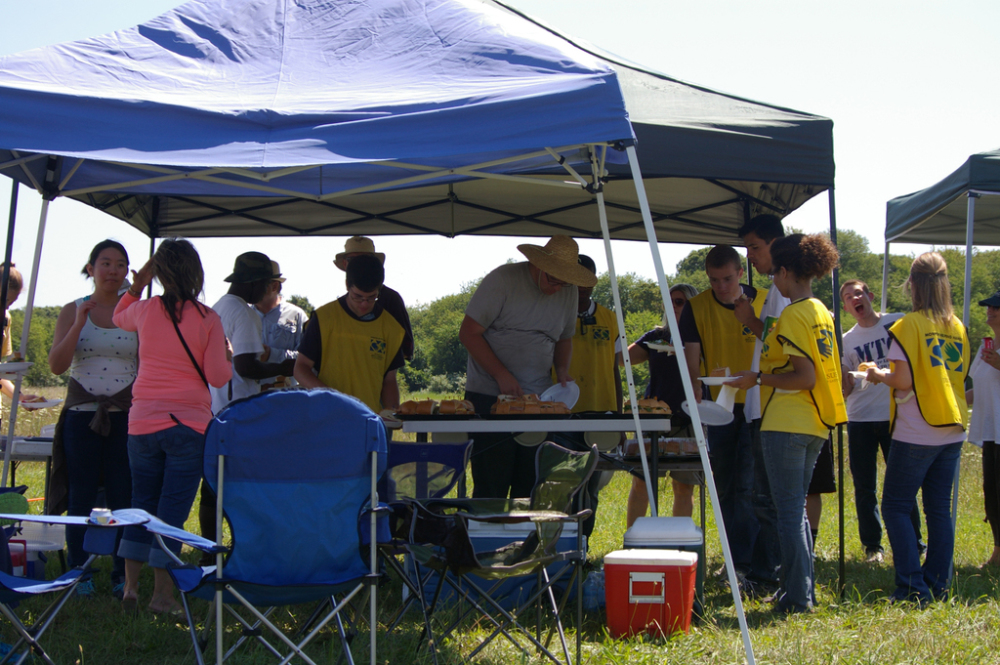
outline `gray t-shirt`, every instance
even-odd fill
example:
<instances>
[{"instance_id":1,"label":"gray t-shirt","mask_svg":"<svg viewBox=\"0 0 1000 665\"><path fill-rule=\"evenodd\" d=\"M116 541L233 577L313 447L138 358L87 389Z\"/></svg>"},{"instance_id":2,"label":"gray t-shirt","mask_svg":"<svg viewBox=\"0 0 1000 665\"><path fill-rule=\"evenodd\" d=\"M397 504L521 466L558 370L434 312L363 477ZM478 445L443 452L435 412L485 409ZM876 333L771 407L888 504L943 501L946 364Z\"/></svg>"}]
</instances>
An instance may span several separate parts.
<instances>
[{"instance_id":1,"label":"gray t-shirt","mask_svg":"<svg viewBox=\"0 0 1000 665\"><path fill-rule=\"evenodd\" d=\"M527 262L499 266L485 277L471 299L465 314L485 328L484 338L504 366L512 373L526 393L540 393L552 385L551 375L556 341L571 339L575 332L578 297L576 286L565 286L553 295L544 295L532 280ZM489 395L497 395L501 392L496 381L470 356L468 360L466 390Z\"/></svg>"}]
</instances>

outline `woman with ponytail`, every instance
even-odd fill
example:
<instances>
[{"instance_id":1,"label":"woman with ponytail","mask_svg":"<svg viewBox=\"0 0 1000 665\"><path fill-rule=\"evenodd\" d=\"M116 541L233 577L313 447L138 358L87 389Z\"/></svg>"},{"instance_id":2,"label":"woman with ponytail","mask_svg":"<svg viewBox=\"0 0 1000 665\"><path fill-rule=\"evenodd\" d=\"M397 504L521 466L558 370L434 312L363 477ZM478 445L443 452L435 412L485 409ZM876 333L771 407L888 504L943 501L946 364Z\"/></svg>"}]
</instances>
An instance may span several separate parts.
<instances>
[{"instance_id":1,"label":"woman with ponytail","mask_svg":"<svg viewBox=\"0 0 1000 665\"><path fill-rule=\"evenodd\" d=\"M964 382L970 367L970 349L964 325L953 314L946 261L937 252L928 252L914 259L907 284L912 298L912 311L890 327L889 370L868 369L868 382L883 382L891 388L890 427L892 446L887 462L881 510L893 554L896 588L891 597L893 601L913 600L921 604L946 598L950 584L955 537L951 511L953 481L969 419ZM918 490L922 490L927 530L927 550L923 566L920 562L917 537L910 518Z\"/></svg>"},{"instance_id":2,"label":"woman with ponytail","mask_svg":"<svg viewBox=\"0 0 1000 665\"><path fill-rule=\"evenodd\" d=\"M143 509L171 525L182 528L189 513L202 476L205 431L212 416L208 385L219 387L231 380L231 359L219 315L198 300L203 288L204 274L198 253L188 240L163 240L153 257L135 274L133 283L116 307L113 322L124 330L137 331L139 342L139 367L128 424L128 450L133 482L132 507ZM118 554L126 560L123 609L130 613L137 609L139 572L146 561L154 568L154 588L148 609L158 614L179 612L180 607L173 595L174 586L165 568L170 560L143 527L126 527ZM163 295L140 301L141 292L155 277L164 289ZM170 541L179 553L180 542Z\"/></svg>"}]
</instances>

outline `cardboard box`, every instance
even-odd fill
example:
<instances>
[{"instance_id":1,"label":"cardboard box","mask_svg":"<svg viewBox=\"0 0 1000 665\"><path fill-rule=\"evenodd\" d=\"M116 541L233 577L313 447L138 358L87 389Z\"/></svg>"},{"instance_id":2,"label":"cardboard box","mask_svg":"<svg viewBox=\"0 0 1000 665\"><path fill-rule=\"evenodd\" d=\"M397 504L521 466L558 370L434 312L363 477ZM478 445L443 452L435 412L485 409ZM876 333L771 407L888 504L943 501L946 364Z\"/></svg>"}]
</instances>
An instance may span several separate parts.
<instances>
[{"instance_id":1,"label":"cardboard box","mask_svg":"<svg viewBox=\"0 0 1000 665\"><path fill-rule=\"evenodd\" d=\"M644 632L653 636L669 635L676 631L689 632L694 600L695 579L698 557L696 553L673 550L636 549L611 552L604 559L606 607L609 634L614 638L629 637Z\"/></svg>"}]
</instances>

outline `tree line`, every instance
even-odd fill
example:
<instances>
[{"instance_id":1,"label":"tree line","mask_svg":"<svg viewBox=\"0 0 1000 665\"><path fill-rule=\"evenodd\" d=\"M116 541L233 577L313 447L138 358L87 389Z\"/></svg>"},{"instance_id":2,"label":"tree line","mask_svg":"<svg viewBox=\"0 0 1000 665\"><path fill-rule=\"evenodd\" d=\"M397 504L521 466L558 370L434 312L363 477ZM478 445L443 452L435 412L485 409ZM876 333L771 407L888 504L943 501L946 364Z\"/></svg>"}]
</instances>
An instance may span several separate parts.
<instances>
[{"instance_id":1,"label":"tree line","mask_svg":"<svg viewBox=\"0 0 1000 665\"><path fill-rule=\"evenodd\" d=\"M482 278L462 285L458 292L409 309L415 340L414 358L399 373L409 391L460 392L464 389L467 353L458 340L459 329L469 301ZM626 272L618 278L627 339L632 341L662 322L663 305L657 282ZM874 307L879 308L882 285L882 254L870 252L867 239L850 230L838 232L837 243L841 254L839 276L841 285L850 278L864 280L876 295ZM35 363L26 376L26 382L33 386L65 385L69 375L55 376L49 370L47 360L60 307L39 307L34 309L25 358ZM981 251L974 249L973 253L969 336L976 350L980 338L991 334L986 324L985 309L976 303L1000 289L1000 250ZM904 287L913 255L889 255L887 312L906 312L910 311L910 298ZM675 272L668 276L668 284L690 283L700 292L710 287L704 269L704 259L710 248L706 247L691 252L676 265ZM965 248L939 248L947 263L956 314L960 319L964 292ZM832 277L814 282L814 295L831 308L842 306L833 292ZM609 273L600 275L592 296L596 302L614 309ZM23 320L23 310L11 310L13 347L18 350ZM637 386L643 387L649 378L646 364L633 368ZM768 285L767 277L754 272L744 279L763 289ZM288 300L310 312L314 309L306 298L292 294ZM843 313L842 325L845 332L855 324L853 318Z\"/></svg>"}]
</instances>

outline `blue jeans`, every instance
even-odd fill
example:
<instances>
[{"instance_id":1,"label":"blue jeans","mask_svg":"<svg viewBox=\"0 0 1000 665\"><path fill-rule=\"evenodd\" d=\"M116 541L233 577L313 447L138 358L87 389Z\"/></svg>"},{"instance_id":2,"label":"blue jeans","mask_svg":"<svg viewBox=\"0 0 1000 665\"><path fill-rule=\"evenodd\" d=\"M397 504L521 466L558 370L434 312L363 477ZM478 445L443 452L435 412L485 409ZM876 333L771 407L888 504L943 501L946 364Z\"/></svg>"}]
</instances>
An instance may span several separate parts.
<instances>
[{"instance_id":1,"label":"blue jeans","mask_svg":"<svg viewBox=\"0 0 1000 665\"><path fill-rule=\"evenodd\" d=\"M781 554L780 580L781 588L778 610L799 612L809 610L815 604L815 582L812 551L813 544L805 509L805 502L816 461L826 440L812 435L770 431L762 431L761 442L777 518L777 525Z\"/></svg>"},{"instance_id":2,"label":"blue jeans","mask_svg":"<svg viewBox=\"0 0 1000 665\"><path fill-rule=\"evenodd\" d=\"M880 448L884 459L888 463L891 446L891 438L888 420L878 422L849 422L847 427L850 470L854 481L855 491L855 502L860 540L866 551L882 550L883 526L877 498L877 459ZM911 516L911 520L919 542L921 539L919 510L915 501Z\"/></svg>"},{"instance_id":3,"label":"blue jeans","mask_svg":"<svg viewBox=\"0 0 1000 665\"><path fill-rule=\"evenodd\" d=\"M739 573L750 572L754 543L759 530L752 503L754 483L754 459L752 449L751 424L745 421L742 404L737 404L734 410L734 421L728 425L707 427L707 437L711 464L734 566Z\"/></svg>"},{"instance_id":4,"label":"blue jeans","mask_svg":"<svg viewBox=\"0 0 1000 665\"><path fill-rule=\"evenodd\" d=\"M914 444L892 440L883 489L882 508L885 525L893 555L897 588L892 597L903 599L915 599L923 602L946 597L949 588L955 536L951 513L952 492L954 477L961 451L962 442L937 446ZM910 518L918 490L922 490L927 533L927 550L924 565L920 564L917 537Z\"/></svg>"},{"instance_id":5,"label":"blue jeans","mask_svg":"<svg viewBox=\"0 0 1000 665\"><path fill-rule=\"evenodd\" d=\"M132 483L127 445L128 437L128 413L120 411L108 413L112 429L106 438L90 428L89 424L95 415L94 411L70 411L66 412L63 428L63 434L68 480L68 516L88 516L96 504L101 486L103 486L106 507L115 510L130 507L132 499ZM66 531L69 565L81 566L87 558L83 545L86 526L67 526ZM124 560L114 555L112 577L116 581L124 578Z\"/></svg>"},{"instance_id":6,"label":"blue jeans","mask_svg":"<svg viewBox=\"0 0 1000 665\"><path fill-rule=\"evenodd\" d=\"M773 584L778 583L778 569L781 559L781 552L777 527L777 518L767 473L767 469L760 438L760 429L761 419L752 421L752 446L754 466L754 478L752 502L759 529L754 545L751 565L750 576L753 580Z\"/></svg>"},{"instance_id":7,"label":"blue jeans","mask_svg":"<svg viewBox=\"0 0 1000 665\"><path fill-rule=\"evenodd\" d=\"M145 510L173 526L182 528L190 512L202 476L205 435L186 426L179 425L151 434L128 436L128 446L133 482L133 507ZM170 559L153 540L152 534L141 527L126 527L118 554L125 559L147 562L154 567L165 568ZM168 546L176 553L180 551L181 543L167 539Z\"/></svg>"}]
</instances>

